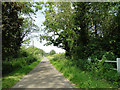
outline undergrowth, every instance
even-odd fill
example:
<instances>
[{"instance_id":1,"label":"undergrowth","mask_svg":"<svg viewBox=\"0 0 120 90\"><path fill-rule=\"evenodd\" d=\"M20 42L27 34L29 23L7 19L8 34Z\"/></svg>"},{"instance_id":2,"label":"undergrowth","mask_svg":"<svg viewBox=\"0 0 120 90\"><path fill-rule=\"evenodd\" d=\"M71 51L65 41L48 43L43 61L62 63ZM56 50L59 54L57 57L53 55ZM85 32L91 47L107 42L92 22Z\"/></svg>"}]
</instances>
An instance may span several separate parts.
<instances>
[{"instance_id":1,"label":"undergrowth","mask_svg":"<svg viewBox=\"0 0 120 90\"><path fill-rule=\"evenodd\" d=\"M85 69L81 69L87 67L88 65L84 66L80 66L83 68L80 68L79 64L78 66L79 62L77 65L76 61L68 58L65 58L65 56L62 52L62 54L58 54L53 56L54 57L50 59L50 61L56 68L57 69L62 73L63 73L65 77L69 79L70 81L76 85L76 87L83 88L116 88L120 87L118 85L119 82L111 82L110 80L106 80L106 79L105 77L104 79L102 75L97 75L95 71L94 73L91 71L89 71ZM118 76L115 76L112 74L116 74L111 71L109 71L107 76L110 77L110 76L114 78ZM91 65L91 66L95 67L92 65ZM83 64L85 65L85 63ZM81 63L80 65L82 65ZM107 74L106 72L105 74ZM116 79L118 79L117 77Z\"/></svg>"},{"instance_id":2,"label":"undergrowth","mask_svg":"<svg viewBox=\"0 0 120 90\"><path fill-rule=\"evenodd\" d=\"M2 88L10 88L18 82L21 78L32 70L35 66L39 64L39 63L42 59L42 57L40 55L36 54L32 54L28 52L26 51L28 50L22 50L17 57L7 57L2 63Z\"/></svg>"}]
</instances>

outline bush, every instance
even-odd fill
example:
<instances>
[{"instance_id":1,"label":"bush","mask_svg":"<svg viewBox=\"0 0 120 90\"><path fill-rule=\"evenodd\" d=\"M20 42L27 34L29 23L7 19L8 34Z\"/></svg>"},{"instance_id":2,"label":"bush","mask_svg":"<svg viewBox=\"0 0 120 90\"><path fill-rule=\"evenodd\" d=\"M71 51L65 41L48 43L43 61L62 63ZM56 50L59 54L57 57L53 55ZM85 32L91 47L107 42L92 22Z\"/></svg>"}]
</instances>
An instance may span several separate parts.
<instances>
[{"instance_id":1,"label":"bush","mask_svg":"<svg viewBox=\"0 0 120 90\"><path fill-rule=\"evenodd\" d=\"M10 58L12 59L8 61L8 59L6 59L6 60L2 62L2 74L4 75L16 70L30 64L36 61L37 59L34 57L30 55L26 57L16 58Z\"/></svg>"},{"instance_id":2,"label":"bush","mask_svg":"<svg viewBox=\"0 0 120 90\"><path fill-rule=\"evenodd\" d=\"M13 56L5 57L7 58L3 60L2 63L2 74L5 75L12 72L24 67L27 65L29 65L34 62L38 60L37 59L41 58L42 55L41 54L37 55L39 54L34 54L29 51L33 51L33 48L31 47L30 47L26 49L23 47L21 47L21 48L15 56ZM41 51L45 53L42 49L34 48L34 50L37 51Z\"/></svg>"},{"instance_id":3,"label":"bush","mask_svg":"<svg viewBox=\"0 0 120 90\"><path fill-rule=\"evenodd\" d=\"M112 82L119 82L114 84L120 85L119 84L120 82L120 78L117 72L117 71L112 70L112 68L115 68L113 64L114 63L108 63L103 61L108 60L115 60L116 58L116 56L111 52L104 52L104 53L100 62L98 60L96 56L92 56L91 59L92 59L91 62L90 61L88 65L86 63L85 67L87 65L88 69L87 67L87 70L92 72L92 76L93 75L99 76L99 78L102 78Z\"/></svg>"},{"instance_id":4,"label":"bush","mask_svg":"<svg viewBox=\"0 0 120 90\"><path fill-rule=\"evenodd\" d=\"M29 64L35 61L36 61L38 60L34 57L30 56L29 55L26 59L27 64Z\"/></svg>"},{"instance_id":5,"label":"bush","mask_svg":"<svg viewBox=\"0 0 120 90\"><path fill-rule=\"evenodd\" d=\"M54 56L54 60L60 60L65 58L65 54L63 53L59 53L61 54L52 55Z\"/></svg>"},{"instance_id":6,"label":"bush","mask_svg":"<svg viewBox=\"0 0 120 90\"><path fill-rule=\"evenodd\" d=\"M52 55L56 54L57 53L53 50L51 50L49 54Z\"/></svg>"},{"instance_id":7,"label":"bush","mask_svg":"<svg viewBox=\"0 0 120 90\"><path fill-rule=\"evenodd\" d=\"M12 64L5 61L3 62L2 63L2 74L10 73L11 72L13 68L12 69Z\"/></svg>"},{"instance_id":8,"label":"bush","mask_svg":"<svg viewBox=\"0 0 120 90\"><path fill-rule=\"evenodd\" d=\"M108 60L110 60L115 61L117 57L113 52L109 51L110 52L105 52L103 56L104 57Z\"/></svg>"},{"instance_id":9,"label":"bush","mask_svg":"<svg viewBox=\"0 0 120 90\"><path fill-rule=\"evenodd\" d=\"M63 73L65 77L67 77L71 82L72 80L72 83L76 84L77 87L84 88L100 88L113 87L112 85L114 84L109 84L109 82L107 82L104 80L100 78L97 78L102 76L96 73L97 69L99 72L99 69L98 64L103 65L105 63L101 63L101 64L98 62L97 61L97 57L93 62L89 62L86 60L79 59L77 60L71 59L61 58L61 54L54 55L54 58L49 61L59 70L59 71ZM91 75L91 72L87 72L85 71L89 69L91 69L93 71ZM93 75L96 74L96 76ZM114 77L115 76L111 77L114 78ZM90 66L91 68L88 67ZM109 74L111 73L110 71ZM102 74L104 75L103 72ZM82 72L81 70L82 68ZM116 83L115 81L114 83ZM117 81L117 78L116 79Z\"/></svg>"},{"instance_id":10,"label":"bush","mask_svg":"<svg viewBox=\"0 0 120 90\"><path fill-rule=\"evenodd\" d=\"M112 70L108 70L108 71L104 73L104 78L110 81L115 82L119 81L120 79L118 74L117 71Z\"/></svg>"},{"instance_id":11,"label":"bush","mask_svg":"<svg viewBox=\"0 0 120 90\"><path fill-rule=\"evenodd\" d=\"M91 61L89 61L86 59L75 59L77 60L73 59L68 59L68 58L66 59L64 54L60 54L52 55L55 57L51 60L54 62L59 62L57 63L62 62L64 62L64 65L71 66L69 67L74 66L75 66L80 69L84 71L89 71L92 75L93 76L97 78L105 79L109 81L119 87L120 87L120 78L117 72L117 71L112 70L112 68L115 68L113 64L111 63L107 63L103 61L108 60L115 60L116 56L111 52L107 52L103 51L100 55L101 55L101 61L97 61L99 60L98 57L99 56L93 55L89 58L91 58ZM61 72L62 69L63 71L62 67L59 66Z\"/></svg>"}]
</instances>

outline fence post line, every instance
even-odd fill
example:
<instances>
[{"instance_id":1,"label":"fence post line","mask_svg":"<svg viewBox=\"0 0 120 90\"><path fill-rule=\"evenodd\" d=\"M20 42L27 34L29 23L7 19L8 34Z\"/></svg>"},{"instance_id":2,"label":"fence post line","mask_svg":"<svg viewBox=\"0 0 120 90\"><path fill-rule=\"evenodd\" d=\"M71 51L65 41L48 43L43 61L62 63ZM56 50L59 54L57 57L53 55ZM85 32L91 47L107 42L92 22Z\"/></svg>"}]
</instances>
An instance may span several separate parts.
<instances>
[{"instance_id":1,"label":"fence post line","mask_svg":"<svg viewBox=\"0 0 120 90\"><path fill-rule=\"evenodd\" d=\"M120 58L117 58L117 69L119 76L120 74Z\"/></svg>"}]
</instances>

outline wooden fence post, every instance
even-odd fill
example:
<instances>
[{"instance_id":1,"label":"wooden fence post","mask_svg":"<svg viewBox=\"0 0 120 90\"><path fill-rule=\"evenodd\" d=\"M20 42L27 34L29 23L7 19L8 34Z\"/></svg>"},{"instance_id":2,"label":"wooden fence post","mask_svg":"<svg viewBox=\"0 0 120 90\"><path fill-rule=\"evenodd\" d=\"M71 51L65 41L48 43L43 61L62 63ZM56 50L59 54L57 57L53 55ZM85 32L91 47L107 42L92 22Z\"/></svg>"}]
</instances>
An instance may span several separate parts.
<instances>
[{"instance_id":1,"label":"wooden fence post","mask_svg":"<svg viewBox=\"0 0 120 90\"><path fill-rule=\"evenodd\" d=\"M120 76L120 58L117 58L117 70Z\"/></svg>"}]
</instances>

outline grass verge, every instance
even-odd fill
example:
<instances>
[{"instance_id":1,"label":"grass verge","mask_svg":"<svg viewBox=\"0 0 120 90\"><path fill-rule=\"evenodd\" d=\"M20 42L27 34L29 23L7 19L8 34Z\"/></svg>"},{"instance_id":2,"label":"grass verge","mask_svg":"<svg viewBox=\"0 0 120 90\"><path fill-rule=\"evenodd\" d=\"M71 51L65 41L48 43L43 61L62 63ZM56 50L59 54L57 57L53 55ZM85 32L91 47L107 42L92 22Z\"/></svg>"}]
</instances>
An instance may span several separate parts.
<instances>
[{"instance_id":1,"label":"grass verge","mask_svg":"<svg viewBox=\"0 0 120 90\"><path fill-rule=\"evenodd\" d=\"M19 69L12 72L8 74L3 77L2 78L2 88L10 88L18 82L22 77L28 73L35 67L37 66L35 65L38 65L42 59L41 57L41 59L37 59L37 61L35 61L32 63L28 65L23 66L25 67L19 68Z\"/></svg>"},{"instance_id":2,"label":"grass verge","mask_svg":"<svg viewBox=\"0 0 120 90\"><path fill-rule=\"evenodd\" d=\"M73 64L73 61L66 59L65 58L63 54L57 54L59 55L54 55L54 57L50 59L50 61L56 68L56 69L62 73L64 74L62 75L66 76L64 77L70 80L73 84L75 84L76 87L83 88L117 88L117 87L107 82L106 80L95 77L93 77L93 75L89 72L83 71L81 70Z\"/></svg>"}]
</instances>

